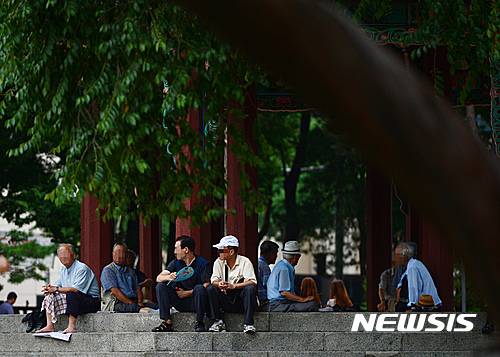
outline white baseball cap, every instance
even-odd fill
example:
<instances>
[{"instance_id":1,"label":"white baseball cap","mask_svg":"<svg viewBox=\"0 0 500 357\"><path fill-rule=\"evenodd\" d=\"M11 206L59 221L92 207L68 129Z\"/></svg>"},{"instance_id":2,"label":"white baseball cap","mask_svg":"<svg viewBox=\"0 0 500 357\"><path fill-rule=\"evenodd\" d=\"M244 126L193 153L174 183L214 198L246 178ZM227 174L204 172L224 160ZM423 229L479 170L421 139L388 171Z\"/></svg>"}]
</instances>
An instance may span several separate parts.
<instances>
[{"instance_id":1,"label":"white baseball cap","mask_svg":"<svg viewBox=\"0 0 500 357\"><path fill-rule=\"evenodd\" d=\"M222 238L218 244L213 245L213 247L218 249L222 249L225 247L231 246L232 247L239 247L239 242L237 238L231 235L230 235Z\"/></svg>"}]
</instances>

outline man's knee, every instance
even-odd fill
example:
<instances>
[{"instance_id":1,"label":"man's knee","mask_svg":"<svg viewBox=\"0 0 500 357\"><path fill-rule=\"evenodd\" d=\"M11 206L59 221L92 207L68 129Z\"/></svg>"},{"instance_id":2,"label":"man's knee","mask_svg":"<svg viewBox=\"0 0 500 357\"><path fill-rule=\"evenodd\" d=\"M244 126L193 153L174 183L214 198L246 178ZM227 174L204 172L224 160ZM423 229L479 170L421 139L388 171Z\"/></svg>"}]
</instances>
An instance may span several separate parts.
<instances>
[{"instance_id":1,"label":"man's knee","mask_svg":"<svg viewBox=\"0 0 500 357\"><path fill-rule=\"evenodd\" d=\"M156 285L156 289L157 293L163 294L168 292L166 291L169 289L171 289L171 285L165 282L161 282Z\"/></svg>"},{"instance_id":2,"label":"man's knee","mask_svg":"<svg viewBox=\"0 0 500 357\"><path fill-rule=\"evenodd\" d=\"M257 291L256 287L252 284L248 284L243 288L243 292L246 294L249 294L251 296L256 296L257 292Z\"/></svg>"},{"instance_id":3,"label":"man's knee","mask_svg":"<svg viewBox=\"0 0 500 357\"><path fill-rule=\"evenodd\" d=\"M67 294L66 292L66 297L67 303L71 303L72 302L77 301L78 297L77 293L75 292L68 292Z\"/></svg>"},{"instance_id":4,"label":"man's knee","mask_svg":"<svg viewBox=\"0 0 500 357\"><path fill-rule=\"evenodd\" d=\"M206 289L205 288L207 294L210 295L217 294L219 290L218 288L213 285L211 285L211 284L207 286Z\"/></svg>"},{"instance_id":5,"label":"man's knee","mask_svg":"<svg viewBox=\"0 0 500 357\"><path fill-rule=\"evenodd\" d=\"M207 289L201 284L197 284L193 289L193 295L206 295L207 293Z\"/></svg>"}]
</instances>

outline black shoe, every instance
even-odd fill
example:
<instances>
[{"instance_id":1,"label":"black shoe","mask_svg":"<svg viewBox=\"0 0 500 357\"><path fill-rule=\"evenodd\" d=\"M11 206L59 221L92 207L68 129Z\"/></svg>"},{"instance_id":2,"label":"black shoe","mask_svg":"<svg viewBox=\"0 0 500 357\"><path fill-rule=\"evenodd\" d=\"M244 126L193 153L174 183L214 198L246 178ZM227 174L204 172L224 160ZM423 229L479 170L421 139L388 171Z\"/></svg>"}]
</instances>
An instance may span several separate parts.
<instances>
[{"instance_id":1,"label":"black shoe","mask_svg":"<svg viewBox=\"0 0 500 357\"><path fill-rule=\"evenodd\" d=\"M195 330L197 332L203 332L207 331L205 329L205 324L202 322L197 321L196 323Z\"/></svg>"},{"instance_id":2,"label":"black shoe","mask_svg":"<svg viewBox=\"0 0 500 357\"><path fill-rule=\"evenodd\" d=\"M33 324L31 325L32 329L32 331L37 331L47 326L47 321L44 315L43 319L41 318L40 318L37 320L33 320Z\"/></svg>"},{"instance_id":3,"label":"black shoe","mask_svg":"<svg viewBox=\"0 0 500 357\"><path fill-rule=\"evenodd\" d=\"M482 333L487 334L494 332L494 323L492 322L487 321L485 325L482 329Z\"/></svg>"},{"instance_id":4,"label":"black shoe","mask_svg":"<svg viewBox=\"0 0 500 357\"><path fill-rule=\"evenodd\" d=\"M27 333L31 333L35 328L35 323L33 319L29 319L28 322L28 326L26 330Z\"/></svg>"},{"instance_id":5,"label":"black shoe","mask_svg":"<svg viewBox=\"0 0 500 357\"><path fill-rule=\"evenodd\" d=\"M34 312L29 312L31 313L26 314L23 318L21 322L23 323L28 322L32 319L33 313Z\"/></svg>"},{"instance_id":6,"label":"black shoe","mask_svg":"<svg viewBox=\"0 0 500 357\"><path fill-rule=\"evenodd\" d=\"M36 331L43 328L47 325L45 310L37 310L28 314L23 318L22 322L28 322L28 326L26 330L27 333L31 333L32 331Z\"/></svg>"},{"instance_id":7,"label":"black shoe","mask_svg":"<svg viewBox=\"0 0 500 357\"><path fill-rule=\"evenodd\" d=\"M152 332L170 332L174 331L173 329L173 325L171 322L170 324L164 321L164 322L161 323L160 326L156 327L157 328L152 329Z\"/></svg>"}]
</instances>

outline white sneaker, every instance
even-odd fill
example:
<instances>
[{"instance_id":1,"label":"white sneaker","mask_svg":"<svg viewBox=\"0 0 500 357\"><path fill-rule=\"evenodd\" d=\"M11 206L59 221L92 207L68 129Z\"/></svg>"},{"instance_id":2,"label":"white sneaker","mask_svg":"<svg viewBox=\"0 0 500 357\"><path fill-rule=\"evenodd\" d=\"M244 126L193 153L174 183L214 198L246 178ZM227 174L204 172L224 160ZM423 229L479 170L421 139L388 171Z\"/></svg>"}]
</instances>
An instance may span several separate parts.
<instances>
[{"instance_id":1,"label":"white sneaker","mask_svg":"<svg viewBox=\"0 0 500 357\"><path fill-rule=\"evenodd\" d=\"M226 331L226 327L224 322L222 321L224 320L219 320L212 324L208 331L211 332L224 332Z\"/></svg>"},{"instance_id":2,"label":"white sneaker","mask_svg":"<svg viewBox=\"0 0 500 357\"><path fill-rule=\"evenodd\" d=\"M244 329L243 332L246 333L255 333L256 331L256 330L254 326L255 325L244 325Z\"/></svg>"}]
</instances>

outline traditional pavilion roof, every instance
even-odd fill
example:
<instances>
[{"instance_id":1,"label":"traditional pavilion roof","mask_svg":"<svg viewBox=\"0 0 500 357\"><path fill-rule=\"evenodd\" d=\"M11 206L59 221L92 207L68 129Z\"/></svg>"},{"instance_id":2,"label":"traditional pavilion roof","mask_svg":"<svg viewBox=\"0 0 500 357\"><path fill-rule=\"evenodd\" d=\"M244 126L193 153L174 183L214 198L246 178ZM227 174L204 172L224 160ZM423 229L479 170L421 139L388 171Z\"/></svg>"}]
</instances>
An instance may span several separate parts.
<instances>
[{"instance_id":1,"label":"traditional pavilion roof","mask_svg":"<svg viewBox=\"0 0 500 357\"><path fill-rule=\"evenodd\" d=\"M372 14L368 14L361 22L360 31L368 38L380 45L391 45L396 47L401 51L411 52L415 47L425 43L417 37L411 44L403 45L404 38L416 31L415 21L418 11L417 2L409 0L394 0L380 20L375 20ZM312 109L307 103L303 102L301 98L284 85L280 83L270 81L268 87L258 86L258 109L262 111L302 111ZM491 85L490 77L485 75L474 79L473 87L466 100L466 105L491 105L490 89ZM458 71L451 76L452 86L452 101L454 106L461 106L460 93L467 77L467 71Z\"/></svg>"}]
</instances>

